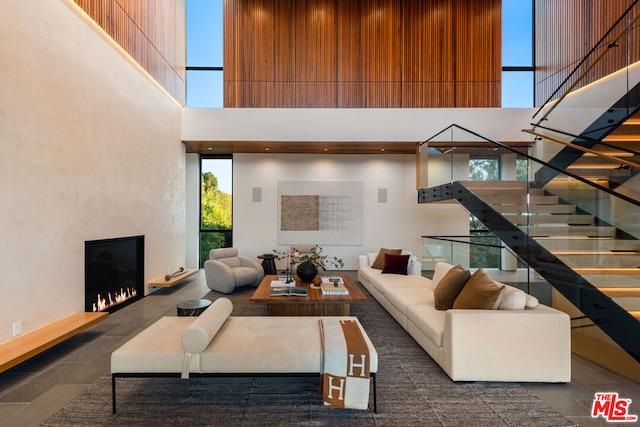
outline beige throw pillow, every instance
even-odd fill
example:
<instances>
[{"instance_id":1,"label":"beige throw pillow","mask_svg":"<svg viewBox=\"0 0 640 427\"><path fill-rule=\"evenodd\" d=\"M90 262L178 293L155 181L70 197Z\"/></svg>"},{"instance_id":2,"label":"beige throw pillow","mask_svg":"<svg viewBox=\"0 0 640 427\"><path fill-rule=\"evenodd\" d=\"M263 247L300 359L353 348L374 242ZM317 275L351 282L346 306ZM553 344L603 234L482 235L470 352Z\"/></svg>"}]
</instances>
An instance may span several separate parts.
<instances>
[{"instance_id":1,"label":"beige throw pillow","mask_svg":"<svg viewBox=\"0 0 640 427\"><path fill-rule=\"evenodd\" d=\"M380 248L380 249L376 258L374 262L371 266L371 268L382 270L384 268L385 254L396 255L400 255L402 251L402 249L394 249Z\"/></svg>"},{"instance_id":2,"label":"beige throw pillow","mask_svg":"<svg viewBox=\"0 0 640 427\"><path fill-rule=\"evenodd\" d=\"M480 267L471 277L462 289L453 303L453 309L497 309L501 301L504 285L499 286L488 276L484 272Z\"/></svg>"},{"instance_id":3,"label":"beige throw pillow","mask_svg":"<svg viewBox=\"0 0 640 427\"><path fill-rule=\"evenodd\" d=\"M434 305L437 310L446 310L452 308L454 301L469 279L470 277L470 272L457 265L449 270L442 278L434 290Z\"/></svg>"}]
</instances>

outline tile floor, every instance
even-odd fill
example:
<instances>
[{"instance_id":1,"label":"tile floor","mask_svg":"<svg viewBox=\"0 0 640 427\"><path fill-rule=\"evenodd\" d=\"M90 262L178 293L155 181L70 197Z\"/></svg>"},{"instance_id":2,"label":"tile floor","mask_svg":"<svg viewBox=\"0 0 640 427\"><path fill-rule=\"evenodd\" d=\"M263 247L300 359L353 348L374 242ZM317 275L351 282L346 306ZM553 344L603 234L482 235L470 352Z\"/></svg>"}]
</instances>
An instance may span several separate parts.
<instances>
[{"instance_id":1,"label":"tile floor","mask_svg":"<svg viewBox=\"0 0 640 427\"><path fill-rule=\"evenodd\" d=\"M0 375L0 426L14 426L18 427L37 426L56 412L98 378L109 371L109 354L130 338L162 316L176 314L176 304L184 300L198 298L209 292L204 279L204 272L200 273L172 288L160 289L144 298L110 315L107 320L36 357ZM616 425L607 422L602 418L594 419L590 418L590 410L595 392L612 391L618 392L621 397L632 399L630 414L640 415L640 385L574 355L572 369L572 381L568 384L527 384L527 388L565 416L581 426L595 426ZM636 425L627 422L619 425Z\"/></svg>"}]
</instances>

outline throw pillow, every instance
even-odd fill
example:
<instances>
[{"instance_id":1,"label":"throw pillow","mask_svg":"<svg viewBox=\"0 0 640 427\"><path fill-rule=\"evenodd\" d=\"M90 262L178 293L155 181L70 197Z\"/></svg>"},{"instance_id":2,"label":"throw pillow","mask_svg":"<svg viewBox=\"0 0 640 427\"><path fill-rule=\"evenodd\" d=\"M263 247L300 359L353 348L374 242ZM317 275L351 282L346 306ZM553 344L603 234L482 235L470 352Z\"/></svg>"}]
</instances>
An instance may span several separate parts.
<instances>
[{"instance_id":1,"label":"throw pillow","mask_svg":"<svg viewBox=\"0 0 640 427\"><path fill-rule=\"evenodd\" d=\"M408 275L408 264L410 255L399 255L385 254L385 259L382 274L395 274Z\"/></svg>"},{"instance_id":2,"label":"throw pillow","mask_svg":"<svg viewBox=\"0 0 640 427\"><path fill-rule=\"evenodd\" d=\"M525 307L529 308L533 308L537 306L539 302L537 298L531 295L527 294L525 294L526 299L525 306Z\"/></svg>"},{"instance_id":3,"label":"throw pillow","mask_svg":"<svg viewBox=\"0 0 640 427\"><path fill-rule=\"evenodd\" d=\"M432 278L431 289L434 290L444 276L450 269L454 267L453 265L444 262L438 261L435 265L434 273Z\"/></svg>"},{"instance_id":4,"label":"throw pillow","mask_svg":"<svg viewBox=\"0 0 640 427\"><path fill-rule=\"evenodd\" d=\"M403 249L392 249L380 248L380 249L376 258L374 262L371 266L371 268L382 270L384 266L384 264L385 254L400 255L402 250Z\"/></svg>"},{"instance_id":5,"label":"throw pillow","mask_svg":"<svg viewBox=\"0 0 640 427\"><path fill-rule=\"evenodd\" d=\"M439 282L434 291L434 305L437 310L446 310L452 308L454 301L469 279L470 277L470 272L457 265L448 271Z\"/></svg>"},{"instance_id":6,"label":"throw pillow","mask_svg":"<svg viewBox=\"0 0 640 427\"><path fill-rule=\"evenodd\" d=\"M483 269L479 268L471 277L467 283L466 283L453 303L453 309L497 309L501 301L504 285L499 285L484 273Z\"/></svg>"},{"instance_id":7,"label":"throw pillow","mask_svg":"<svg viewBox=\"0 0 640 427\"><path fill-rule=\"evenodd\" d=\"M502 293L502 299L497 309L504 310L524 310L525 306L526 299L525 292L517 288L508 285L504 285L504 289ZM504 284L498 283L498 286Z\"/></svg>"}]
</instances>

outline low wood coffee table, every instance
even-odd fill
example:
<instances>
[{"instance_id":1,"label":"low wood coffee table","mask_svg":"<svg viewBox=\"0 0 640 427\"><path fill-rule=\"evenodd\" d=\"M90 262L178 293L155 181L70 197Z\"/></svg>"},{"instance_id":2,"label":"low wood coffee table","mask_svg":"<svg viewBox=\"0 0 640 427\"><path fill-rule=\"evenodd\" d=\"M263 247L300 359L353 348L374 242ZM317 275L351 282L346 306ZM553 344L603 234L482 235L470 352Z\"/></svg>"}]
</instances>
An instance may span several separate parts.
<instances>
[{"instance_id":1,"label":"low wood coffee table","mask_svg":"<svg viewBox=\"0 0 640 427\"><path fill-rule=\"evenodd\" d=\"M306 287L308 290L308 295L303 297L297 296L271 296L271 282L278 279L278 275L266 275L252 296L251 301L261 304L268 304L268 315L291 316L350 316L350 304L366 300L366 295L362 292L357 284L349 277L345 275L339 275L349 291L349 295L334 295L328 296L322 295L321 289L315 289L311 288L309 283L296 282L296 286ZM319 277L316 277L316 282L320 283Z\"/></svg>"}]
</instances>

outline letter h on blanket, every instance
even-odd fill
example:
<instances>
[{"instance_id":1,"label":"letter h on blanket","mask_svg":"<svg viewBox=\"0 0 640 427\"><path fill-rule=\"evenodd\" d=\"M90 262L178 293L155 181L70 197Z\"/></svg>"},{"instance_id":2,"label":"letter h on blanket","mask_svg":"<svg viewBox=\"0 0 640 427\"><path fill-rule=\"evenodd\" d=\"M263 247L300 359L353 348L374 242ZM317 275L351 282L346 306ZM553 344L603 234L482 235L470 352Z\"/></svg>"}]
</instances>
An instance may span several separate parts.
<instances>
[{"instance_id":1,"label":"letter h on blanket","mask_svg":"<svg viewBox=\"0 0 640 427\"><path fill-rule=\"evenodd\" d=\"M352 320L342 320L326 318L320 320L321 335L323 344L324 366L322 377L323 406L362 409L368 409L370 376L370 357L368 345L357 322Z\"/></svg>"}]
</instances>

